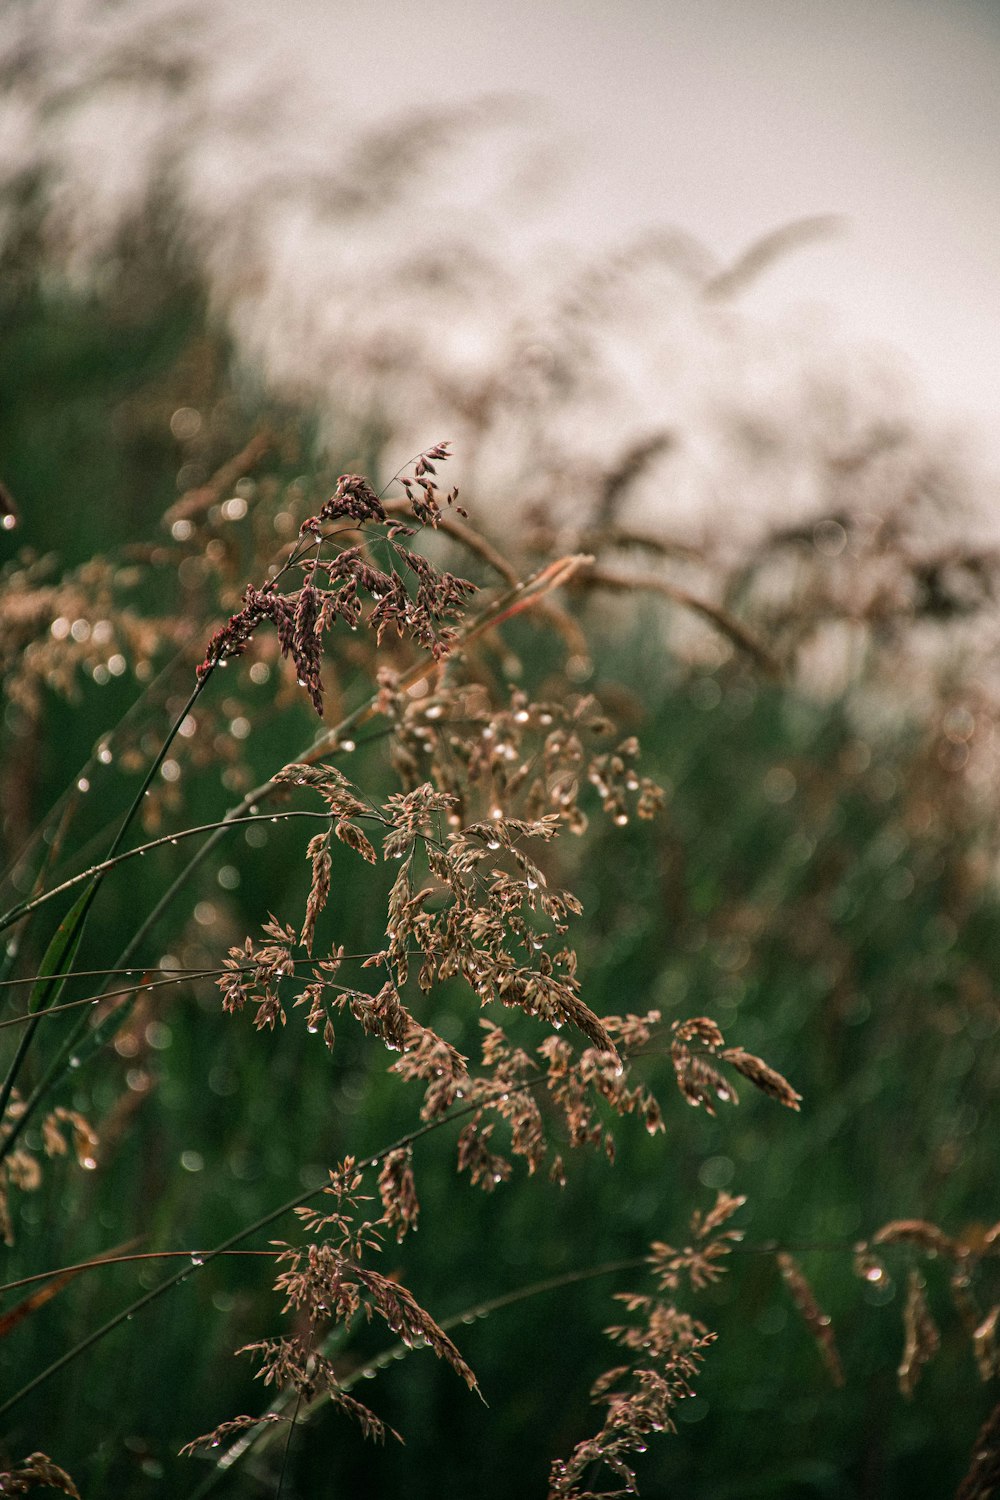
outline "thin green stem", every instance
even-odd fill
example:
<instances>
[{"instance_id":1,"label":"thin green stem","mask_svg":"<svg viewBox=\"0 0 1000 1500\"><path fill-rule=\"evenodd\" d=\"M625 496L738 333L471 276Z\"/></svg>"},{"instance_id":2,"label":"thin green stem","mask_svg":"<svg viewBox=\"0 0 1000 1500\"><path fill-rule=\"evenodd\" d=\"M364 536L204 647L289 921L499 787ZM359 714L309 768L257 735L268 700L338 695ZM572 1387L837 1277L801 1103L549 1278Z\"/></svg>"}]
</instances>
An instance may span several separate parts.
<instances>
[{"instance_id":1,"label":"thin green stem","mask_svg":"<svg viewBox=\"0 0 1000 1500\"><path fill-rule=\"evenodd\" d=\"M184 707L175 720L147 771L142 783L109 848L105 862L113 861L142 805L143 801L183 722L195 704L209 678L207 674L197 682ZM36 1012L22 1036L0 1090L0 1122L4 1119L16 1081L36 1033L40 1014L57 998L66 980L50 980L46 977L41 983L32 1009ZM102 870L93 879L80 904L71 910L68 932L60 935L66 952L72 953L79 941L87 917L104 879ZM0 1159L5 1157L9 1149L10 1136L3 1143Z\"/></svg>"},{"instance_id":2,"label":"thin green stem","mask_svg":"<svg viewBox=\"0 0 1000 1500\"><path fill-rule=\"evenodd\" d=\"M281 1500L281 1496L288 1463L291 1445L302 1401L302 1394L299 1390L291 1419L282 1457L282 1462L275 1495L275 1500Z\"/></svg>"},{"instance_id":3,"label":"thin green stem","mask_svg":"<svg viewBox=\"0 0 1000 1500\"><path fill-rule=\"evenodd\" d=\"M243 824L282 821L300 817L329 819L329 814L317 811L291 810L276 814L264 814L233 819L226 819L190 827L134 847L113 857L109 857L16 907L12 908L0 918L0 932L22 918L34 912L53 899L89 879L103 878L109 871L129 860L167 845L177 845L182 840L231 825L235 822Z\"/></svg>"},{"instance_id":4,"label":"thin green stem","mask_svg":"<svg viewBox=\"0 0 1000 1500\"><path fill-rule=\"evenodd\" d=\"M107 1266L152 1261L179 1259L191 1260L192 1256L198 1256L203 1253L198 1250L136 1252L106 1255L37 1273L0 1285L0 1295L32 1285L78 1274ZM272 1250L234 1250L223 1253L228 1257L274 1258L276 1252Z\"/></svg>"}]
</instances>

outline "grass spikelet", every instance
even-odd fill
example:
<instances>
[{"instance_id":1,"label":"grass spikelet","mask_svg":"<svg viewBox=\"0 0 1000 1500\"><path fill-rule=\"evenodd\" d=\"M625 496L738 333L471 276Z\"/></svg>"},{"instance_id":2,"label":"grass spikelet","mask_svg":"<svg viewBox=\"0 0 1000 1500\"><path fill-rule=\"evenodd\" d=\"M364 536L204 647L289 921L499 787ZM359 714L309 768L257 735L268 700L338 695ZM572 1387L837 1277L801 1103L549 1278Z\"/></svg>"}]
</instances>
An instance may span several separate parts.
<instances>
[{"instance_id":1,"label":"grass spikelet","mask_svg":"<svg viewBox=\"0 0 1000 1500\"><path fill-rule=\"evenodd\" d=\"M911 1268L908 1278L907 1293L903 1316L904 1336L904 1347L898 1371L899 1389L904 1396L911 1400L923 1369L940 1349L940 1333L928 1307L925 1279L916 1268Z\"/></svg>"},{"instance_id":2,"label":"grass spikelet","mask_svg":"<svg viewBox=\"0 0 1000 1500\"><path fill-rule=\"evenodd\" d=\"M830 1317L821 1308L808 1281L794 1257L785 1251L777 1254L777 1264L794 1303L814 1339L830 1378L836 1387L844 1386L845 1378Z\"/></svg>"}]
</instances>

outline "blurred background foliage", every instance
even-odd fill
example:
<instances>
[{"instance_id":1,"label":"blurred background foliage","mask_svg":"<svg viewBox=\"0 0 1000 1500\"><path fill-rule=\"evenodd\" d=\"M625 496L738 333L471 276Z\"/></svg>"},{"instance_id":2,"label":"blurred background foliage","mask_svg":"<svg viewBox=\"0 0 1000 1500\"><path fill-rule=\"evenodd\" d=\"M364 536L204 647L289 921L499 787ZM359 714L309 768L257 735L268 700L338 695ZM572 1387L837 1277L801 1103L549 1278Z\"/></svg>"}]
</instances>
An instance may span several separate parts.
<instances>
[{"instance_id":1,"label":"blurred background foliage","mask_svg":"<svg viewBox=\"0 0 1000 1500\"><path fill-rule=\"evenodd\" d=\"M853 1274L851 1246L892 1218L928 1218L971 1244L999 1215L991 1124L998 1079L992 812L967 794L961 774L979 724L955 675L941 697L883 716L870 712L870 674L817 698L799 673L770 676L730 648L680 649L678 610L637 592L625 610L584 593L574 603L593 661L586 685L643 745L645 769L669 787L668 810L653 826L592 827L580 841L562 840L563 877L585 903L575 934L585 998L596 1011L713 1016L728 1037L781 1069L805 1097L798 1118L755 1095L710 1120L669 1089L664 1059L647 1062L666 1099L666 1136L649 1139L637 1121L619 1126L617 1164L580 1152L562 1192L522 1174L487 1198L456 1179L448 1130L416 1149L421 1231L384 1257L436 1317L470 1316L455 1336L480 1378L488 1409L424 1353L391 1364L364 1393L407 1444L369 1447L346 1422L326 1412L296 1436L285 1495L543 1494L548 1462L589 1431L588 1385L612 1359L600 1331L616 1316L610 1293L637 1285L638 1271L619 1271L537 1294L477 1319L478 1304L545 1279L642 1255L653 1237L683 1243L690 1214L722 1188L747 1195L745 1244L699 1311L720 1336L678 1427L641 1460L642 1494L710 1499L939 1496L953 1491L994 1395L981 1385L940 1266L927 1271L943 1344L910 1403L895 1390L908 1248L889 1252L891 1284L870 1285ZM319 444L312 413L273 403L236 364L194 268L153 213L118 242L99 286L61 281L38 252L28 198L0 269L0 475L20 506L21 528L4 536L8 602L28 577L57 586L96 554L115 552L113 588L152 629L146 649L138 626L111 676L83 653L68 692L54 691L41 660L36 697L5 696L2 807L15 896L38 859L20 849L58 804L71 820L55 838L85 856L103 845L190 679L211 622L239 596L248 555L288 535L287 494L321 498L341 468L385 478L407 457L375 423L344 452ZM142 994L115 1044L67 1075L57 1100L92 1117L103 1138L96 1172L50 1162L37 1192L14 1194L15 1244L3 1253L5 1283L137 1240L142 1251L208 1247L323 1175L344 1153L376 1150L413 1122L417 1104L347 1026L332 1056L300 1026L265 1034L224 1015L209 983ZM259 1410L265 1396L233 1349L279 1323L266 1259L217 1260L98 1345L12 1413L2 1441L13 1457L41 1447L75 1477L84 1495L193 1496L210 1465L176 1457L181 1444L234 1412ZM150 833L207 820L311 738L310 719L267 651L267 673L252 678L249 659L211 687L212 704L146 817ZM295 919L307 881L303 837L286 824L231 835L180 907L161 922L132 966L216 964L269 910ZM85 1272L0 1340L4 1390L10 1392L164 1274L153 1261ZM80 964L104 968L177 871L181 856L169 847L121 869L101 893ZM175 508L267 427L268 455L227 487L246 502L232 523L210 518L212 567L203 568ZM847 1379L834 1389L774 1267L773 1245L793 1248L832 1319ZM346 853L336 865L327 931L350 950L370 947L380 911L380 870L361 881ZM565 643L526 622L507 641L526 687L565 696ZM280 1456L271 1450L220 1478L213 1494L252 1497L273 1493ZM431 1022L456 1045L474 1045L477 1017L469 995L437 992ZM7 603L8 679L23 674L32 631L50 645L48 615L26 628ZM52 924L44 916L26 934L12 974L36 967ZM392 789L378 740L357 754L357 779ZM110 765L95 753L140 690L148 706L117 740ZM27 1082L74 1023L71 1015L44 1023ZM348 1370L384 1345L363 1329L343 1352ZM332 695L352 701L350 651L333 666ZM8 1018L24 1004L16 987L4 999Z\"/></svg>"}]
</instances>

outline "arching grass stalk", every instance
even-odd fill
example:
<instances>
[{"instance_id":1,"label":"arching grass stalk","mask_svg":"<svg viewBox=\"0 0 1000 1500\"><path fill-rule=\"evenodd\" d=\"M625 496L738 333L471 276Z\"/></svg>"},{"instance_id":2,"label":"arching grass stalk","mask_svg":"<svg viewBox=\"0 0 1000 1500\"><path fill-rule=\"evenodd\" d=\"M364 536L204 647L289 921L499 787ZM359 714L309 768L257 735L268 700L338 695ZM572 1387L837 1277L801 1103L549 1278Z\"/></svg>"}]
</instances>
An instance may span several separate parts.
<instances>
[{"instance_id":1,"label":"arching grass stalk","mask_svg":"<svg viewBox=\"0 0 1000 1500\"><path fill-rule=\"evenodd\" d=\"M134 1251L127 1253L108 1253L69 1265L35 1273L0 1285L0 1295L26 1287L76 1275L114 1265L133 1264L151 1261L184 1259L189 1261L192 1255L202 1255L200 1251L179 1250L175 1251ZM232 1250L218 1253L228 1257L261 1258L274 1258L275 1251L270 1250Z\"/></svg>"},{"instance_id":2,"label":"arching grass stalk","mask_svg":"<svg viewBox=\"0 0 1000 1500\"><path fill-rule=\"evenodd\" d=\"M35 912L52 900L88 880L104 876L111 870L136 857L142 856L166 845L175 845L186 839L238 824L275 821L276 817L283 821L298 818L327 819L328 815L318 811L290 810L279 814L259 814L219 820L186 828L133 847L86 869L34 897L0 916L0 932L22 918ZM50 978L73 978L73 971L67 974L51 975Z\"/></svg>"},{"instance_id":3,"label":"arching grass stalk","mask_svg":"<svg viewBox=\"0 0 1000 1500\"><path fill-rule=\"evenodd\" d=\"M198 1258L274 1258L275 1252L269 1249L213 1251L191 1250L155 1251L104 1254L65 1266L53 1268L0 1284L0 1294L109 1266L154 1261ZM645 1257L636 1260L608 1263L601 1267L567 1273L502 1296L440 1321L440 1326L446 1330L519 1300L530 1294L619 1269L634 1269L645 1263ZM730 1253L737 1256L756 1255L835 1253L857 1252L858 1239L851 1238L833 1241L780 1242L773 1240L754 1245L734 1245ZM397 1355L399 1345L394 1345L347 1377L346 1390L369 1371L381 1368Z\"/></svg>"}]
</instances>

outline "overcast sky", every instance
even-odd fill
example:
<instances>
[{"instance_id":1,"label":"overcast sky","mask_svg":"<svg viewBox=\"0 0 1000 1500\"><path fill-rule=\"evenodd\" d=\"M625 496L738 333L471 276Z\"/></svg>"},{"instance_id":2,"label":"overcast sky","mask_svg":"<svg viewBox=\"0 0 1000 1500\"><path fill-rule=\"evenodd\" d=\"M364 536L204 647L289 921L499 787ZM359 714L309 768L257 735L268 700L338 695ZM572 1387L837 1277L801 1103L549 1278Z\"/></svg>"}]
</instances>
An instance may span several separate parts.
<instances>
[{"instance_id":1,"label":"overcast sky","mask_svg":"<svg viewBox=\"0 0 1000 1500\"><path fill-rule=\"evenodd\" d=\"M1000 465L1000 0L420 0L217 0L184 13L189 0L44 0L5 10L0 0L0 47L29 12L59 108L47 107L44 87L0 98L0 168L54 153L56 194L76 199L77 232L82 242L157 170L156 131L190 144L180 202L194 224L222 305L239 301L251 356L263 358L297 318L302 351L335 306L377 314L386 299L377 259L416 236L485 246L497 262L518 267L514 289L529 288L538 248L568 244L584 254L623 243L639 230L667 226L687 231L724 264L764 233L804 216L836 215L840 229L788 253L739 296L739 306L779 329L825 330L896 350L917 376L932 410L963 416L978 431L994 472ZM448 119L447 107L485 96L517 98L506 156L467 127L431 185L415 172L401 220L357 238L348 218L326 217L314 186L334 177L356 134L385 119ZM154 35L205 66L193 93L171 99L101 63L122 40L140 60ZM357 257L357 295L352 306L334 269L345 254ZM485 330L498 311L479 300L470 311ZM295 180L306 184L298 202L280 189ZM489 133L501 115L484 111Z\"/></svg>"},{"instance_id":2,"label":"overcast sky","mask_svg":"<svg viewBox=\"0 0 1000 1500\"><path fill-rule=\"evenodd\" d=\"M725 258L786 220L813 213L845 216L839 235L801 249L770 272L750 296L750 308L786 307L791 300L829 307L842 328L903 350L934 398L949 409L969 411L987 434L997 425L1000 354L1000 5L994 0L648 0L495 0L471 5L462 1L289 0L263 8L251 28L243 5L235 34L248 60L264 52L285 63L307 109L360 120L487 92L523 91L541 101L540 129L562 152L543 202L532 196L515 216L525 239L608 243L645 224L680 225Z\"/></svg>"}]
</instances>

